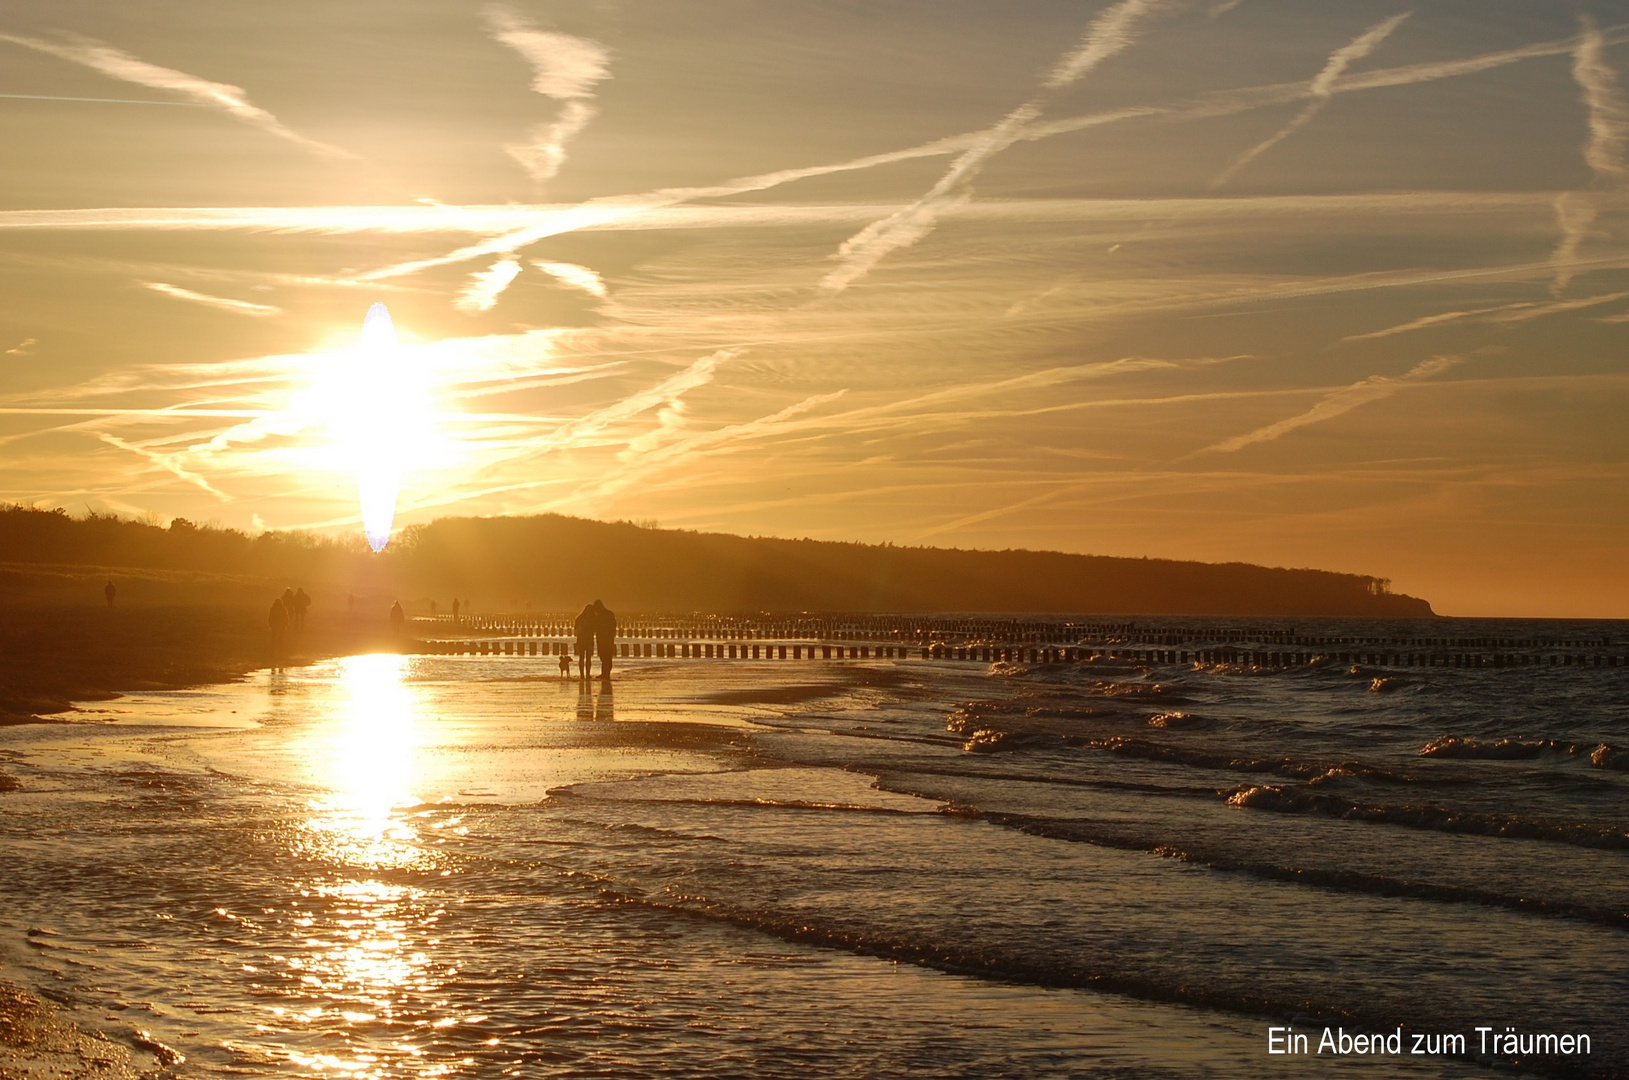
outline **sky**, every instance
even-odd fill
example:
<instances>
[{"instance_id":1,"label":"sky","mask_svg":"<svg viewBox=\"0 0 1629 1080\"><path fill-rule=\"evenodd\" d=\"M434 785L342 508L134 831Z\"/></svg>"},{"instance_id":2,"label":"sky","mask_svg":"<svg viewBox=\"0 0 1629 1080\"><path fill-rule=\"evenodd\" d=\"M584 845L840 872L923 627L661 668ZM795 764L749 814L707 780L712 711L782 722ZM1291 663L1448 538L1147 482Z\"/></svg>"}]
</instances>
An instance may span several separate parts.
<instances>
[{"instance_id":1,"label":"sky","mask_svg":"<svg viewBox=\"0 0 1629 1080\"><path fill-rule=\"evenodd\" d=\"M1178 0L799 0L574 0L216 3L8 0L0 25L0 500L262 529L360 532L357 471L396 462L397 526L453 514L559 513L752 535L1244 562L1378 574L1446 614L1629 618L1629 18L1622 2ZM386 354L358 349L364 316L382 302L398 337Z\"/></svg>"}]
</instances>

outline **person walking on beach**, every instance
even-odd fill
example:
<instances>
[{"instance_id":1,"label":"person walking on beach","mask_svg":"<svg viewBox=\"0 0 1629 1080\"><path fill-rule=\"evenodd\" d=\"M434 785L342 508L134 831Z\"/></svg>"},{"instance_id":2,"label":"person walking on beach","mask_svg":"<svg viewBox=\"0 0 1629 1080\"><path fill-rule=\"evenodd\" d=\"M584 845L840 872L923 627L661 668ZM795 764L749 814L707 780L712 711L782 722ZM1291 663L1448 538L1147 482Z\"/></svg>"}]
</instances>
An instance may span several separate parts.
<instances>
[{"instance_id":1,"label":"person walking on beach","mask_svg":"<svg viewBox=\"0 0 1629 1080\"><path fill-rule=\"evenodd\" d=\"M116 587L112 581L108 581L103 590L107 605L110 610L114 607L115 599L117 591Z\"/></svg>"},{"instance_id":2,"label":"person walking on beach","mask_svg":"<svg viewBox=\"0 0 1629 1080\"><path fill-rule=\"evenodd\" d=\"M288 612L281 598L273 598L268 614L268 625L270 633L271 647L274 654L281 654L283 648L284 634L289 621Z\"/></svg>"},{"instance_id":3,"label":"person walking on beach","mask_svg":"<svg viewBox=\"0 0 1629 1080\"><path fill-rule=\"evenodd\" d=\"M400 602L394 601L389 613L389 617L395 636L401 637L406 619L405 612Z\"/></svg>"},{"instance_id":4,"label":"person walking on beach","mask_svg":"<svg viewBox=\"0 0 1629 1080\"><path fill-rule=\"evenodd\" d=\"M599 600L595 600L592 606L595 612L594 625L594 635L601 664L601 681L609 681L615 648L614 641L618 623L613 613Z\"/></svg>"},{"instance_id":5,"label":"person walking on beach","mask_svg":"<svg viewBox=\"0 0 1629 1080\"><path fill-rule=\"evenodd\" d=\"M452 603L452 621L454 625L458 625L460 610L460 601L455 597Z\"/></svg>"},{"instance_id":6,"label":"person walking on beach","mask_svg":"<svg viewBox=\"0 0 1629 1080\"><path fill-rule=\"evenodd\" d=\"M304 632L306 612L311 603L311 599L302 588L297 589L294 595L293 624L296 632Z\"/></svg>"},{"instance_id":7,"label":"person walking on beach","mask_svg":"<svg viewBox=\"0 0 1629 1080\"><path fill-rule=\"evenodd\" d=\"M597 617L594 605L586 605L573 624L576 641L576 656L579 667L579 677L585 681L590 678Z\"/></svg>"}]
</instances>

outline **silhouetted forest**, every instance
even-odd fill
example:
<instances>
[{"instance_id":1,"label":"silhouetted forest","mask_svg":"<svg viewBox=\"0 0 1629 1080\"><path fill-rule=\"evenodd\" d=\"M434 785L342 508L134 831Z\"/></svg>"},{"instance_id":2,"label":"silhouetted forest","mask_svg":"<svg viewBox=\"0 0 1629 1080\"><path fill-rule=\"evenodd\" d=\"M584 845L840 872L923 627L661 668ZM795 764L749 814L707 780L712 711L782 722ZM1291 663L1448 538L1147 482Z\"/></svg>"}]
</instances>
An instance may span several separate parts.
<instances>
[{"instance_id":1,"label":"silhouetted forest","mask_svg":"<svg viewBox=\"0 0 1629 1080\"><path fill-rule=\"evenodd\" d=\"M658 529L558 516L447 518L405 529L376 557L361 543L292 532L267 532L255 536L177 519L168 527L106 515L77 516L13 506L0 510L0 563L186 571L270 586L294 581L335 591L397 592L404 598L461 596L486 609L572 610L594 596L625 611L835 611L1376 616L1429 616L1427 601L1390 593L1384 579L1316 570L1093 556L1021 550L978 551L759 538Z\"/></svg>"}]
</instances>

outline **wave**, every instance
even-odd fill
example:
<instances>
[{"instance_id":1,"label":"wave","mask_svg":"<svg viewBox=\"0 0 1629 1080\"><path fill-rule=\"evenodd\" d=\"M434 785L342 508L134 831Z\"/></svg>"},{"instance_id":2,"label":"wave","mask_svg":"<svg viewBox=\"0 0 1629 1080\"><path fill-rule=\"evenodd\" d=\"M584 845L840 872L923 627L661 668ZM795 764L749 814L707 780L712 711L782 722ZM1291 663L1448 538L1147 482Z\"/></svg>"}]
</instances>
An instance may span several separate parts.
<instances>
[{"instance_id":1,"label":"wave","mask_svg":"<svg viewBox=\"0 0 1629 1080\"><path fill-rule=\"evenodd\" d=\"M1226 798L1230 806L1286 813L1319 813L1335 818L1439 831L1563 843L1610 850L1629 850L1629 833L1616 827L1582 823L1553 822L1510 815L1487 814L1426 805L1390 806L1359 803L1306 788L1295 789L1273 785L1259 785L1237 790Z\"/></svg>"},{"instance_id":2,"label":"wave","mask_svg":"<svg viewBox=\"0 0 1629 1080\"><path fill-rule=\"evenodd\" d=\"M1281 985L1273 980L1196 980L1180 969L1164 971L1147 964L1131 964L1115 949L1078 949L1066 954L1039 944L1033 949L1013 948L997 943L953 937L959 931L951 929L942 937L929 930L920 938L884 928L846 926L840 921L824 922L802 915L749 908L694 894L660 898L629 893L610 883L600 889L601 902L734 926L799 945L831 949L987 981L1089 991L1256 1017L1291 1020L1298 1025L1337 1024L1375 1031L1471 1029L1473 1018L1453 1014L1451 1003L1436 1002L1445 1012L1425 1016L1401 1003L1312 999L1293 985ZM1580 1072L1570 1061L1556 1064L1541 1059L1521 1061L1524 1070L1561 1075L1623 1076L1616 1068ZM1473 1060L1469 1054L1446 1056Z\"/></svg>"},{"instance_id":3,"label":"wave","mask_svg":"<svg viewBox=\"0 0 1629 1080\"><path fill-rule=\"evenodd\" d=\"M1591 905L1514 895L1476 887L1419 881L1344 869L1288 866L1243 859L1215 851L1176 845L1109 829L1091 822L984 810L954 803L946 812L983 821L1034 836L1124 850L1139 851L1221 871L1320 888L1337 892L1417 899L1443 903L1467 903L1582 921L1629 930L1629 911Z\"/></svg>"},{"instance_id":4,"label":"wave","mask_svg":"<svg viewBox=\"0 0 1629 1080\"><path fill-rule=\"evenodd\" d=\"M1492 760L1533 760L1548 754L1570 757L1588 756L1593 767L1629 772L1629 749L1615 747L1605 743L1590 745L1545 738L1531 739L1521 736L1506 737L1495 740L1487 740L1470 737L1442 736L1429 742L1418 752L1421 757Z\"/></svg>"}]
</instances>

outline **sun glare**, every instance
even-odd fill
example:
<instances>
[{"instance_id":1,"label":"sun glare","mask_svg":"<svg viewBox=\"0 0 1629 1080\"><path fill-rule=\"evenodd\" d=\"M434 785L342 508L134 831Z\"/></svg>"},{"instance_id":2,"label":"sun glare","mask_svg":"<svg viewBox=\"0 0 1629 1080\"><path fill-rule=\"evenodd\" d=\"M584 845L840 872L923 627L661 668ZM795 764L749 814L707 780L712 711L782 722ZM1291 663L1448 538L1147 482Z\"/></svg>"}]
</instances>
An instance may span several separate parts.
<instances>
[{"instance_id":1,"label":"sun glare","mask_svg":"<svg viewBox=\"0 0 1629 1080\"><path fill-rule=\"evenodd\" d=\"M367 313L359 339L353 348L336 353L315 384L315 406L333 437L333 466L354 476L364 532L373 551L380 551L389 543L404 473L425 463L426 450L435 440L429 375L420 350L401 344L389 313L384 304L374 303Z\"/></svg>"}]
</instances>

